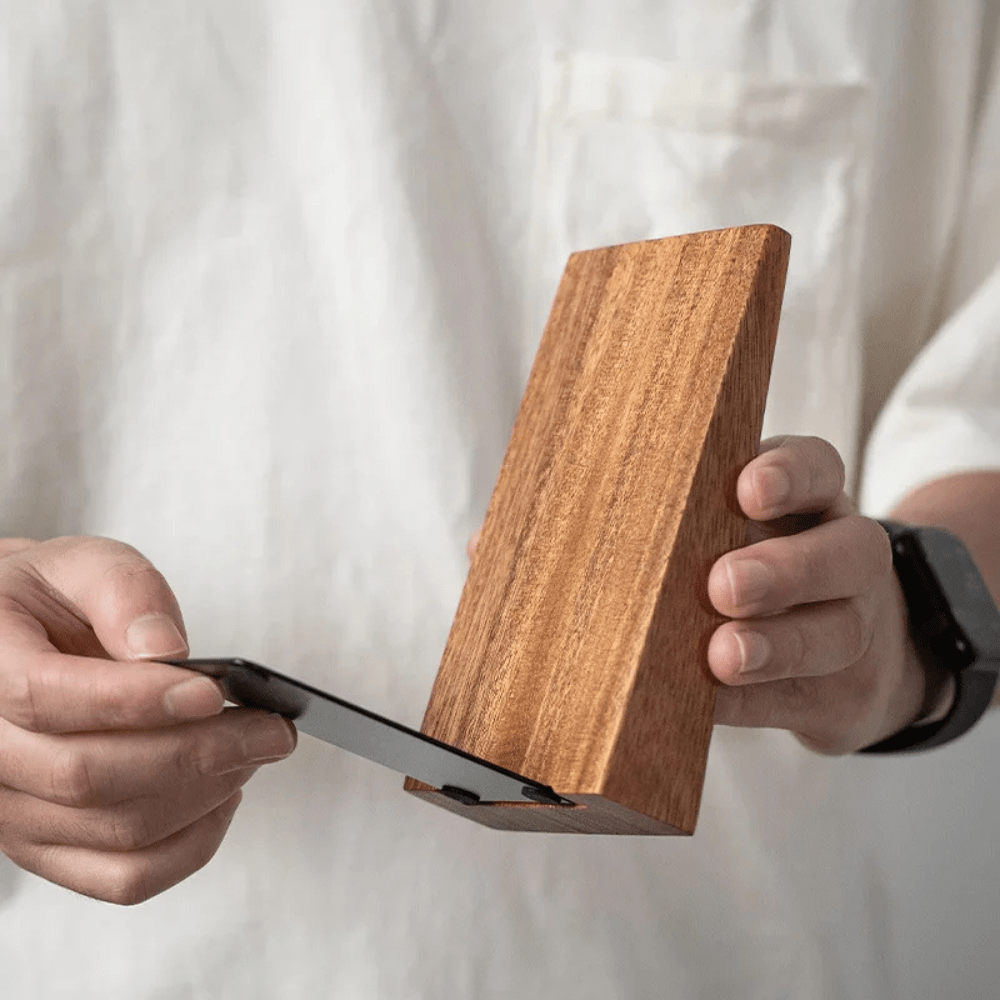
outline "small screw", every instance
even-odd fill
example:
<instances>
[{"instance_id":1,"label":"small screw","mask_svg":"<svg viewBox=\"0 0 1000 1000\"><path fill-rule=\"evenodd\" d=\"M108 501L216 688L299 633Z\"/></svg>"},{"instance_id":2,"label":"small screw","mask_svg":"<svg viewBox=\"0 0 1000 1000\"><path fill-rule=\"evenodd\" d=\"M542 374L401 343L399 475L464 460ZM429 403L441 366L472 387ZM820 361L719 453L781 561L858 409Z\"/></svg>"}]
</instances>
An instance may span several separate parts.
<instances>
[{"instance_id":1,"label":"small screw","mask_svg":"<svg viewBox=\"0 0 1000 1000\"><path fill-rule=\"evenodd\" d=\"M480 803L480 795L454 786L445 785L440 788L440 792L448 797L465 805L476 805Z\"/></svg>"},{"instance_id":2,"label":"small screw","mask_svg":"<svg viewBox=\"0 0 1000 1000\"><path fill-rule=\"evenodd\" d=\"M522 796L540 804L549 805L563 805L568 803L563 800L554 792L550 789L524 785L522 788Z\"/></svg>"}]
</instances>

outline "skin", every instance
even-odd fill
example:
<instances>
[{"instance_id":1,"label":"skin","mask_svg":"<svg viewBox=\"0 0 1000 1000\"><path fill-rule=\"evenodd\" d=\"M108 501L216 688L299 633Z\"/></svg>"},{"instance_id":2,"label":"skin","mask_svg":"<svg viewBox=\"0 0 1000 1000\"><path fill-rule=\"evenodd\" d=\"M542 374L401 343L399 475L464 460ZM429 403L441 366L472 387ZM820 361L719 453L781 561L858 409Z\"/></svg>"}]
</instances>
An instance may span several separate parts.
<instances>
[{"instance_id":1,"label":"skin","mask_svg":"<svg viewBox=\"0 0 1000 1000\"><path fill-rule=\"evenodd\" d=\"M186 657L187 643L178 604L163 577L133 548L107 539L65 538L38 543L14 538L0 543L0 820L0 847L17 865L80 893L120 904L134 904L157 894L201 868L214 855L240 802L241 788L261 764L286 757L295 746L295 728L274 715L224 707L222 693L214 682L193 672L149 661L155 657Z\"/></svg>"},{"instance_id":2,"label":"skin","mask_svg":"<svg viewBox=\"0 0 1000 1000\"><path fill-rule=\"evenodd\" d=\"M274 715L224 707L222 693L211 679L154 660L188 655L181 612L167 582L146 559L127 545L106 539L64 538L39 543L19 538L0 542L0 849L22 867L77 892L122 904L136 903L164 890L201 868L218 849L240 800L241 789L261 764L285 758L295 747L295 728ZM720 724L786 728L819 753L849 753L911 723L948 692L941 678L927 677L909 646L902 603L885 534L877 524L856 514L843 492L843 466L833 447L817 439L786 438L768 442L738 478L738 500L753 529L749 545L717 560L707 581L710 600L728 620L715 631L708 650L709 667L720 682L716 719ZM968 544L996 595L1000 593L1000 542L993 527L1000 512L1000 473L989 472L937 481L910 495L894 513L901 519L950 527ZM740 669L762 651L754 671Z\"/></svg>"},{"instance_id":3,"label":"skin","mask_svg":"<svg viewBox=\"0 0 1000 1000\"><path fill-rule=\"evenodd\" d=\"M760 455L743 470L737 483L738 502L751 523L748 546L720 557L709 574L708 593L714 608L730 619L713 634L708 648L708 665L720 683L715 718L719 724L787 728L814 751L831 754L855 752L917 721L945 714L952 690L947 676L929 675L918 660L907 634L905 605L892 566L887 536L876 522L858 515L844 493L843 464L832 446L816 438L783 438L764 442ZM948 528L968 546L993 595L1000 605L1000 539L995 528L1000 511L1000 471L981 471L934 480L908 495L890 514L894 520Z\"/></svg>"}]
</instances>

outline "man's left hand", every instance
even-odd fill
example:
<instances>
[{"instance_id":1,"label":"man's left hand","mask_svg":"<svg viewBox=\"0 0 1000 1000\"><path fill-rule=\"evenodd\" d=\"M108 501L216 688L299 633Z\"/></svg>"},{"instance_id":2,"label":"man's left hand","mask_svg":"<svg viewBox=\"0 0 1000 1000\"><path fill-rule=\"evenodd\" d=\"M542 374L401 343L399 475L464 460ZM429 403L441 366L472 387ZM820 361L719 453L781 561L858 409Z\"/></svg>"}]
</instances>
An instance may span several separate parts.
<instances>
[{"instance_id":1,"label":"man's left hand","mask_svg":"<svg viewBox=\"0 0 1000 1000\"><path fill-rule=\"evenodd\" d=\"M826 754L850 753L907 727L924 712L927 679L908 637L906 609L893 569L888 535L876 521L858 515L844 492L844 466L834 447L819 438L787 437L765 441L758 456L738 476L737 502L750 521L749 544L720 557L709 572L708 593L715 610L732 619L718 627L707 650L710 670L723 685L718 692L715 720L724 725L788 729L810 749Z\"/></svg>"}]
</instances>

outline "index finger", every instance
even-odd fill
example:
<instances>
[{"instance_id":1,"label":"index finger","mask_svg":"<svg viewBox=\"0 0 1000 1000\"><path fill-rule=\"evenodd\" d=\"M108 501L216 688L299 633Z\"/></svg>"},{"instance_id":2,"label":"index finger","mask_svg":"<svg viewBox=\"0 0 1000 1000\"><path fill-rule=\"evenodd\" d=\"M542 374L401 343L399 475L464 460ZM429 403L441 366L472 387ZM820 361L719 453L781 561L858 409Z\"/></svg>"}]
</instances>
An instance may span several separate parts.
<instances>
[{"instance_id":1,"label":"index finger","mask_svg":"<svg viewBox=\"0 0 1000 1000\"><path fill-rule=\"evenodd\" d=\"M148 728L218 714L225 703L220 688L209 678L162 663L148 662L159 656L187 655L177 602L162 576L133 548L103 539L61 539L41 543L5 559L0 574L0 715L21 728L53 733L118 728ZM112 656L133 662L115 662Z\"/></svg>"},{"instance_id":2,"label":"index finger","mask_svg":"<svg viewBox=\"0 0 1000 1000\"><path fill-rule=\"evenodd\" d=\"M59 733L152 728L214 716L224 708L224 695L209 677L174 666L146 661L124 662L62 654L54 650L40 650L6 647L0 657L0 715L19 728L38 732Z\"/></svg>"},{"instance_id":3,"label":"index finger","mask_svg":"<svg viewBox=\"0 0 1000 1000\"><path fill-rule=\"evenodd\" d=\"M887 534L876 521L855 515L831 520L799 534L771 539L723 554L711 568L708 584L709 597L716 610L729 618L746 618L772 614L798 606L859 597L892 574L892 558Z\"/></svg>"}]
</instances>

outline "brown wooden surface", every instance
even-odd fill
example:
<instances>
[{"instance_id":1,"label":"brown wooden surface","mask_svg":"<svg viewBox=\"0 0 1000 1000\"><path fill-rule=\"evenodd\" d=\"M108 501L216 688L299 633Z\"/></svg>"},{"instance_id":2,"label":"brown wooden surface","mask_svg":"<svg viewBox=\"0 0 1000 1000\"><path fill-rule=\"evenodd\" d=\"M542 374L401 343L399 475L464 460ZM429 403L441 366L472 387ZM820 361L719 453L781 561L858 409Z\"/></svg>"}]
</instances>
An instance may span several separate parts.
<instances>
[{"instance_id":1,"label":"brown wooden surface","mask_svg":"<svg viewBox=\"0 0 1000 1000\"><path fill-rule=\"evenodd\" d=\"M526 803L465 806L407 778L407 790L489 826L508 829L614 833L691 833L697 816L711 730L714 688L705 665L706 642L719 621L705 597L708 568L720 554L742 543L745 524L735 509L735 478L757 450L790 239L776 227L754 226L587 251L570 257L538 351L424 719L423 732L546 784L578 804L571 809Z\"/></svg>"}]
</instances>

